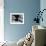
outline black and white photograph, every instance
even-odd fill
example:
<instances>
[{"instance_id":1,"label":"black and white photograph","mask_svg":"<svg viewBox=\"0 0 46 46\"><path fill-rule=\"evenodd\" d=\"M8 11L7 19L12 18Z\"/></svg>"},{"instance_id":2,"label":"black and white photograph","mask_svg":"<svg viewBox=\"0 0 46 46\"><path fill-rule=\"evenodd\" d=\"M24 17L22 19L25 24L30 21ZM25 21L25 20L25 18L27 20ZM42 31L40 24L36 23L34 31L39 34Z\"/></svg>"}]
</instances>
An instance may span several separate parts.
<instances>
[{"instance_id":1,"label":"black and white photograph","mask_svg":"<svg viewBox=\"0 0 46 46\"><path fill-rule=\"evenodd\" d=\"M24 13L10 13L10 24L24 24Z\"/></svg>"}]
</instances>

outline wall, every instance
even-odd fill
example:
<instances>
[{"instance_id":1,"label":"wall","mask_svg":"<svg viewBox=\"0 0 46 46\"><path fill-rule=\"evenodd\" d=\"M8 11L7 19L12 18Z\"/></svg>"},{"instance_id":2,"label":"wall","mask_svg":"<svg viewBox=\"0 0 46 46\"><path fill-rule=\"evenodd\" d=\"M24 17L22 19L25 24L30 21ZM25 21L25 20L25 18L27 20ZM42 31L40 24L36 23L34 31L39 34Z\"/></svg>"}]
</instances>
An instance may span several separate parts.
<instances>
[{"instance_id":1,"label":"wall","mask_svg":"<svg viewBox=\"0 0 46 46\"><path fill-rule=\"evenodd\" d=\"M0 0L0 42L4 41L4 10L3 5L4 7L3 3L4 5L3 1L5 0Z\"/></svg>"},{"instance_id":2,"label":"wall","mask_svg":"<svg viewBox=\"0 0 46 46\"><path fill-rule=\"evenodd\" d=\"M41 11L44 9L46 9L46 0L40 0L40 7ZM46 19L45 21L46 17L46 11L44 11L42 16L43 18L43 23L41 20L40 25L42 25L46 27Z\"/></svg>"},{"instance_id":3,"label":"wall","mask_svg":"<svg viewBox=\"0 0 46 46\"><path fill-rule=\"evenodd\" d=\"M25 36L30 30L31 32L32 24L32 20L35 19L33 18L37 16L35 13L39 11L40 7L40 0L4 0L4 30L5 40L10 41L17 41L21 38ZM15 25L11 24L10 23L10 14L11 12L18 13L19 12L20 13L24 13L24 24L19 25L18 23L18 25L14 24Z\"/></svg>"}]
</instances>

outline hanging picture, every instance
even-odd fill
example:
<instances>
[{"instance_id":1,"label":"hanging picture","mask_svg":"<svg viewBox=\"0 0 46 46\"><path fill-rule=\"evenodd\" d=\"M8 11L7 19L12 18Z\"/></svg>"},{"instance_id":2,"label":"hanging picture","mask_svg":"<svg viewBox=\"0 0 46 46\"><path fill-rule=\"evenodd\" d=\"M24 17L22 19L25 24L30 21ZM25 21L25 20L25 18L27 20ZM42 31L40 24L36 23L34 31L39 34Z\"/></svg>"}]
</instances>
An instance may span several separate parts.
<instances>
[{"instance_id":1,"label":"hanging picture","mask_svg":"<svg viewBox=\"0 0 46 46\"><path fill-rule=\"evenodd\" d=\"M24 13L10 13L10 24L24 24Z\"/></svg>"}]
</instances>

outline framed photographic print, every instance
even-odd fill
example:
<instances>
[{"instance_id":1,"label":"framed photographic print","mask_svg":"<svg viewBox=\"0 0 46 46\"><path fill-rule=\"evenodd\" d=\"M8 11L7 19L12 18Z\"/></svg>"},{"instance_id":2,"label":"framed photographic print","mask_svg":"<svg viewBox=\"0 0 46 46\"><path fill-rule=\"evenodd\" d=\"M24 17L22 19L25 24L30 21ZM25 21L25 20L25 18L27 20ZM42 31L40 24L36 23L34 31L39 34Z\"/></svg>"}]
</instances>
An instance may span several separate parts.
<instances>
[{"instance_id":1,"label":"framed photographic print","mask_svg":"<svg viewBox=\"0 0 46 46\"><path fill-rule=\"evenodd\" d=\"M10 24L24 24L24 13L10 13Z\"/></svg>"}]
</instances>

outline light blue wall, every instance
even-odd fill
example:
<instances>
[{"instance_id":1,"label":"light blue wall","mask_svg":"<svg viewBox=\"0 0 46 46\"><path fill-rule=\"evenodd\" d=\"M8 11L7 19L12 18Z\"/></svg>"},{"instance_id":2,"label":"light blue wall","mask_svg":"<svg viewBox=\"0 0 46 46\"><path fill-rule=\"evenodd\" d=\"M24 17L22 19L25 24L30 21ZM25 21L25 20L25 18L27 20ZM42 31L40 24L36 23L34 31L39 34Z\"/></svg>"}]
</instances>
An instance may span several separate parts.
<instances>
[{"instance_id":1,"label":"light blue wall","mask_svg":"<svg viewBox=\"0 0 46 46\"><path fill-rule=\"evenodd\" d=\"M39 12L40 6L40 0L4 0L4 30L5 34L4 32L5 38L5 40L12 41L16 41L23 37L31 30L32 26L32 21L34 18L35 16L36 18L36 14L35 14L38 10ZM11 12L18 13L19 12L20 13L24 13L24 24L19 25L13 24L15 25L10 24L10 14Z\"/></svg>"},{"instance_id":2,"label":"light blue wall","mask_svg":"<svg viewBox=\"0 0 46 46\"><path fill-rule=\"evenodd\" d=\"M46 27L46 11L44 11L42 16L43 18L43 23L41 20L40 25L41 25ZM43 11L41 10L46 9L46 0L41 0L40 3L40 10Z\"/></svg>"}]
</instances>

